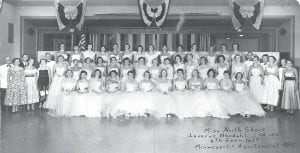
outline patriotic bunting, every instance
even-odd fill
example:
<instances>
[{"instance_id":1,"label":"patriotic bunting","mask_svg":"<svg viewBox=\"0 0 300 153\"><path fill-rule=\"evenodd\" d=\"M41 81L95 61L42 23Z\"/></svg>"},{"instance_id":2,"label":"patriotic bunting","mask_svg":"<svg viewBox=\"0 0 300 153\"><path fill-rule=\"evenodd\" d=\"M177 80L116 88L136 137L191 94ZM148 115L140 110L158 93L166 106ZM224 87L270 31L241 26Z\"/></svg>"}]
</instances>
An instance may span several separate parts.
<instances>
[{"instance_id":1,"label":"patriotic bunting","mask_svg":"<svg viewBox=\"0 0 300 153\"><path fill-rule=\"evenodd\" d=\"M261 25L262 17L264 6L264 0L257 0L254 4L250 5L241 6L237 1L238 0L229 0L230 10L231 17L233 25L235 29L235 30L239 30L244 23L246 19L249 19L253 27L259 30Z\"/></svg>"},{"instance_id":2,"label":"patriotic bunting","mask_svg":"<svg viewBox=\"0 0 300 153\"><path fill-rule=\"evenodd\" d=\"M59 27L59 30L62 30L67 27L72 28L76 28L80 31L84 23L85 12L86 8L86 0L54 0L55 5L57 10L56 14L57 18L57 22Z\"/></svg>"},{"instance_id":3,"label":"patriotic bunting","mask_svg":"<svg viewBox=\"0 0 300 153\"><path fill-rule=\"evenodd\" d=\"M154 22L157 27L161 27L165 21L167 16L170 4L170 0L165 0L162 4L155 8L153 8L144 0L139 0L139 8L141 16L143 21L147 27L147 28L150 27L153 22Z\"/></svg>"}]
</instances>

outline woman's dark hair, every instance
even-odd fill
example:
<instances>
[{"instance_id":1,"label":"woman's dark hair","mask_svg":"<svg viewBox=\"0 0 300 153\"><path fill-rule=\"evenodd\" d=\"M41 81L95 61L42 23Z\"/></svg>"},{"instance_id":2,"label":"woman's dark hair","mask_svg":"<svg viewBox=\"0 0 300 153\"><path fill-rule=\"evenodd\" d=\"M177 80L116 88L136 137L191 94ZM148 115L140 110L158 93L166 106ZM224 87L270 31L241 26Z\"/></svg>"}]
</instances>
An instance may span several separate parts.
<instances>
[{"instance_id":1,"label":"woman's dark hair","mask_svg":"<svg viewBox=\"0 0 300 153\"><path fill-rule=\"evenodd\" d=\"M94 61L89 57L88 57L84 59L84 62L87 63L87 60L91 60L89 61L92 62Z\"/></svg>"},{"instance_id":2,"label":"woman's dark hair","mask_svg":"<svg viewBox=\"0 0 300 153\"><path fill-rule=\"evenodd\" d=\"M266 58L269 59L269 55L268 54L264 54L263 53L262 58L264 57L268 57Z\"/></svg>"},{"instance_id":3,"label":"woman's dark hair","mask_svg":"<svg viewBox=\"0 0 300 153\"><path fill-rule=\"evenodd\" d=\"M166 78L168 75L168 71L166 69L162 69L160 72L159 78L160 77L161 79L162 75L162 72L165 71L166 73Z\"/></svg>"},{"instance_id":4,"label":"woman's dark hair","mask_svg":"<svg viewBox=\"0 0 300 153\"><path fill-rule=\"evenodd\" d=\"M109 72L109 76L111 77L113 72L114 73L117 75L118 75L118 72L115 70L113 70Z\"/></svg>"},{"instance_id":5,"label":"woman's dark hair","mask_svg":"<svg viewBox=\"0 0 300 153\"><path fill-rule=\"evenodd\" d=\"M209 63L208 62L208 60L205 56L201 56L203 57L200 57L200 60L199 64L201 65L201 60L204 59L205 60L205 64Z\"/></svg>"},{"instance_id":6,"label":"woman's dark hair","mask_svg":"<svg viewBox=\"0 0 300 153\"><path fill-rule=\"evenodd\" d=\"M84 70L80 72L79 76L79 80L83 79L82 78L81 75L83 74L87 75L87 71Z\"/></svg>"},{"instance_id":7,"label":"woman's dark hair","mask_svg":"<svg viewBox=\"0 0 300 153\"><path fill-rule=\"evenodd\" d=\"M240 57L240 61L242 64L243 60L243 59L241 55L240 54L236 54L234 57L235 62L236 61L236 57L239 56Z\"/></svg>"},{"instance_id":8,"label":"woman's dark hair","mask_svg":"<svg viewBox=\"0 0 300 153\"><path fill-rule=\"evenodd\" d=\"M13 58L12 63L14 64L16 60L19 60L20 63L20 58ZM19 65L21 64L17 65L17 66L21 66Z\"/></svg>"},{"instance_id":9,"label":"woman's dark hair","mask_svg":"<svg viewBox=\"0 0 300 153\"><path fill-rule=\"evenodd\" d=\"M95 69L91 75L91 77L95 78L94 77L96 76L96 72L99 72L100 74L98 78L101 78L102 76L102 72L98 69L96 69L96 71Z\"/></svg>"},{"instance_id":10,"label":"woman's dark hair","mask_svg":"<svg viewBox=\"0 0 300 153\"><path fill-rule=\"evenodd\" d=\"M115 45L119 46L118 43L113 43L112 46L116 46Z\"/></svg>"},{"instance_id":11,"label":"woman's dark hair","mask_svg":"<svg viewBox=\"0 0 300 153\"><path fill-rule=\"evenodd\" d=\"M129 46L129 50L131 47L129 43L125 43L124 46L127 46L125 45Z\"/></svg>"},{"instance_id":12,"label":"woman's dark hair","mask_svg":"<svg viewBox=\"0 0 300 153\"><path fill-rule=\"evenodd\" d=\"M178 72L182 72L184 75L184 70L182 69L177 69L176 73L178 74Z\"/></svg>"},{"instance_id":13,"label":"woman's dark hair","mask_svg":"<svg viewBox=\"0 0 300 153\"><path fill-rule=\"evenodd\" d=\"M113 57L110 58L110 62L112 62L113 59L117 60L117 58L113 56Z\"/></svg>"},{"instance_id":14,"label":"woman's dark hair","mask_svg":"<svg viewBox=\"0 0 300 153\"><path fill-rule=\"evenodd\" d=\"M97 60L97 64L99 64L99 59L101 59L101 62L104 63L104 61L102 57L98 57Z\"/></svg>"},{"instance_id":15,"label":"woman's dark hair","mask_svg":"<svg viewBox=\"0 0 300 153\"><path fill-rule=\"evenodd\" d=\"M227 44L223 43L220 45L221 50L223 45L224 47L225 45L226 50L227 48Z\"/></svg>"},{"instance_id":16,"label":"woman's dark hair","mask_svg":"<svg viewBox=\"0 0 300 153\"><path fill-rule=\"evenodd\" d=\"M211 68L211 69L208 70L207 75L208 77L209 75L210 74L208 73L213 72L213 78L215 78L216 74L215 70Z\"/></svg>"},{"instance_id":17,"label":"woman's dark hair","mask_svg":"<svg viewBox=\"0 0 300 153\"><path fill-rule=\"evenodd\" d=\"M174 59L175 61L173 62L176 62L176 58L179 57L181 63L182 61L182 57L180 55L176 55Z\"/></svg>"},{"instance_id":18,"label":"woman's dark hair","mask_svg":"<svg viewBox=\"0 0 300 153\"><path fill-rule=\"evenodd\" d=\"M57 61L59 58L63 58L63 61L65 59L63 55L58 55L57 57Z\"/></svg>"},{"instance_id":19,"label":"woman's dark hair","mask_svg":"<svg viewBox=\"0 0 300 153\"><path fill-rule=\"evenodd\" d=\"M67 77L67 73L70 72L72 73L72 77L74 75L73 71L71 69L67 69L64 73L64 76Z\"/></svg>"},{"instance_id":20,"label":"woman's dark hair","mask_svg":"<svg viewBox=\"0 0 300 153\"><path fill-rule=\"evenodd\" d=\"M276 62L276 57L271 55L270 57L269 55L269 59L272 58L274 59L274 62Z\"/></svg>"},{"instance_id":21,"label":"woman's dark hair","mask_svg":"<svg viewBox=\"0 0 300 153\"><path fill-rule=\"evenodd\" d=\"M241 72L237 72L235 76L235 78L236 80L239 74L240 74L242 79L243 77L243 73Z\"/></svg>"},{"instance_id":22,"label":"woman's dark hair","mask_svg":"<svg viewBox=\"0 0 300 153\"><path fill-rule=\"evenodd\" d=\"M166 58L165 57L164 62L168 60L170 64L172 64L171 61L171 59L170 58Z\"/></svg>"},{"instance_id":23,"label":"woman's dark hair","mask_svg":"<svg viewBox=\"0 0 300 153\"><path fill-rule=\"evenodd\" d=\"M291 59L287 59L286 62L288 62L288 61L292 63L293 65L294 63L295 62Z\"/></svg>"},{"instance_id":24,"label":"woman's dark hair","mask_svg":"<svg viewBox=\"0 0 300 153\"><path fill-rule=\"evenodd\" d=\"M139 62L142 58L145 62L146 58L144 57L139 57L138 60Z\"/></svg>"},{"instance_id":25,"label":"woman's dark hair","mask_svg":"<svg viewBox=\"0 0 300 153\"><path fill-rule=\"evenodd\" d=\"M177 47L177 48L181 47L183 50L183 45L179 44Z\"/></svg>"},{"instance_id":26,"label":"woman's dark hair","mask_svg":"<svg viewBox=\"0 0 300 153\"><path fill-rule=\"evenodd\" d=\"M232 44L232 48L233 50L233 46L236 45L237 45L237 49L238 51L240 47L238 43L234 43Z\"/></svg>"},{"instance_id":27,"label":"woman's dark hair","mask_svg":"<svg viewBox=\"0 0 300 153\"><path fill-rule=\"evenodd\" d=\"M131 70L130 69L127 73L127 75L132 74L133 74L134 79L135 77L135 71Z\"/></svg>"},{"instance_id":28,"label":"woman's dark hair","mask_svg":"<svg viewBox=\"0 0 300 153\"><path fill-rule=\"evenodd\" d=\"M147 72L146 70L143 75L145 78L145 76L148 72L149 76L149 79L151 79L152 75L151 77L151 72L147 70Z\"/></svg>"},{"instance_id":29,"label":"woman's dark hair","mask_svg":"<svg viewBox=\"0 0 300 153\"><path fill-rule=\"evenodd\" d=\"M148 51L151 45L152 46L154 50L154 45L153 44L149 44L148 47Z\"/></svg>"},{"instance_id":30,"label":"woman's dark hair","mask_svg":"<svg viewBox=\"0 0 300 153\"><path fill-rule=\"evenodd\" d=\"M222 73L224 74L228 74L229 76L229 78L231 74L229 70L226 70Z\"/></svg>"},{"instance_id":31,"label":"woman's dark hair","mask_svg":"<svg viewBox=\"0 0 300 153\"><path fill-rule=\"evenodd\" d=\"M143 49L141 51L143 52L144 51L144 47L142 45L138 45L137 48L139 48L139 47Z\"/></svg>"},{"instance_id":32,"label":"woman's dark hair","mask_svg":"<svg viewBox=\"0 0 300 153\"><path fill-rule=\"evenodd\" d=\"M260 60L259 56L255 55L253 57L254 60L255 58L259 61Z\"/></svg>"},{"instance_id":33,"label":"woman's dark hair","mask_svg":"<svg viewBox=\"0 0 300 153\"><path fill-rule=\"evenodd\" d=\"M127 57L123 59L123 61L124 65L126 60L130 62L128 63L131 64L131 60Z\"/></svg>"},{"instance_id":34,"label":"woman's dark hair","mask_svg":"<svg viewBox=\"0 0 300 153\"><path fill-rule=\"evenodd\" d=\"M197 77L198 79L200 74L199 71L196 69L195 69L191 72L193 73L195 70L197 73ZM192 73L192 75L193 75L193 74Z\"/></svg>"},{"instance_id":35,"label":"woman's dark hair","mask_svg":"<svg viewBox=\"0 0 300 153\"><path fill-rule=\"evenodd\" d=\"M156 60L157 62L156 66L159 66L160 62L159 62L158 58L154 58L154 60L153 58L151 62L153 65L153 61Z\"/></svg>"},{"instance_id":36,"label":"woman's dark hair","mask_svg":"<svg viewBox=\"0 0 300 153\"><path fill-rule=\"evenodd\" d=\"M223 55L218 55L216 59L216 63L220 63L220 58L223 58L225 62L225 56Z\"/></svg>"}]
</instances>

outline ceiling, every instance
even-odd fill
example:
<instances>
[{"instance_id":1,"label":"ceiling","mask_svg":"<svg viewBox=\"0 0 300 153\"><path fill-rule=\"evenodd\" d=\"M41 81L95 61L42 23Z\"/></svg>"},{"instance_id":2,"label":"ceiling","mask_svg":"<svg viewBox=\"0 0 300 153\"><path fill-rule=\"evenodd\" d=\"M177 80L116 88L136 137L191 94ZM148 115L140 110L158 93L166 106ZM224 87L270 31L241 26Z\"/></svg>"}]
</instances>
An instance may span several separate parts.
<instances>
[{"instance_id":1,"label":"ceiling","mask_svg":"<svg viewBox=\"0 0 300 153\"><path fill-rule=\"evenodd\" d=\"M171 5L176 6L219 6L228 5L228 0L171 0ZM137 0L87 0L87 5L90 6L136 6L137 4ZM19 6L53 6L54 4L53 0L3 0L3 1ZM268 6L292 6L299 5L297 1L298 0L265 0L265 4ZM244 4L253 4L253 3L258 0L237 0L239 3ZM160 2L164 0L148 0L150 4L155 5L159 4Z\"/></svg>"}]
</instances>

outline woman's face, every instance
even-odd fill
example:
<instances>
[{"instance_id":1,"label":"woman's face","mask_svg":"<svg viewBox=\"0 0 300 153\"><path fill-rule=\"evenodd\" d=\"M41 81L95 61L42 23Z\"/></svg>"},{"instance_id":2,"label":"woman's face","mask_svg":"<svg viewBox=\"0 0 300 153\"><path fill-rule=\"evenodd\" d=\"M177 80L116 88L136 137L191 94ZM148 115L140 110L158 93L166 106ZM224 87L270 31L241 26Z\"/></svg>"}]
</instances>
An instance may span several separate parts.
<instances>
[{"instance_id":1,"label":"woman's face","mask_svg":"<svg viewBox=\"0 0 300 153\"><path fill-rule=\"evenodd\" d=\"M130 48L130 46L128 44L124 46L125 50L127 50L127 52Z\"/></svg>"},{"instance_id":2,"label":"woman's face","mask_svg":"<svg viewBox=\"0 0 300 153\"><path fill-rule=\"evenodd\" d=\"M88 50L92 50L92 45L88 45Z\"/></svg>"},{"instance_id":3,"label":"woman's face","mask_svg":"<svg viewBox=\"0 0 300 153\"><path fill-rule=\"evenodd\" d=\"M247 58L250 59L251 59L253 55L254 54L250 52L248 53L247 54Z\"/></svg>"},{"instance_id":4,"label":"woman's face","mask_svg":"<svg viewBox=\"0 0 300 153\"><path fill-rule=\"evenodd\" d=\"M41 60L40 63L42 65L46 65L46 60Z\"/></svg>"},{"instance_id":5,"label":"woman's face","mask_svg":"<svg viewBox=\"0 0 300 153\"><path fill-rule=\"evenodd\" d=\"M80 76L82 79L86 79L86 75L87 77L86 73L81 73Z\"/></svg>"},{"instance_id":6,"label":"woman's face","mask_svg":"<svg viewBox=\"0 0 300 153\"><path fill-rule=\"evenodd\" d=\"M118 45L116 44L113 45L113 50L116 51L118 50Z\"/></svg>"},{"instance_id":7,"label":"woman's face","mask_svg":"<svg viewBox=\"0 0 300 153\"><path fill-rule=\"evenodd\" d=\"M236 56L235 60L237 61L235 62L240 62L241 61L241 57L239 56L240 55Z\"/></svg>"},{"instance_id":8,"label":"woman's face","mask_svg":"<svg viewBox=\"0 0 300 153\"><path fill-rule=\"evenodd\" d=\"M193 56L189 54L188 53L187 58L188 61L192 61L193 60Z\"/></svg>"},{"instance_id":9,"label":"woman's face","mask_svg":"<svg viewBox=\"0 0 300 153\"><path fill-rule=\"evenodd\" d=\"M286 60L284 58L283 60L282 58L281 63L282 66L286 66L287 64Z\"/></svg>"},{"instance_id":10,"label":"woman's face","mask_svg":"<svg viewBox=\"0 0 300 153\"><path fill-rule=\"evenodd\" d=\"M193 70L192 75L194 77L198 77L198 71L197 70Z\"/></svg>"},{"instance_id":11,"label":"woman's face","mask_svg":"<svg viewBox=\"0 0 300 153\"><path fill-rule=\"evenodd\" d=\"M290 61L287 61L287 67L292 67L293 65L294 64Z\"/></svg>"},{"instance_id":12,"label":"woman's face","mask_svg":"<svg viewBox=\"0 0 300 153\"><path fill-rule=\"evenodd\" d=\"M224 45L222 45L221 48L222 51L225 51L226 50L226 46Z\"/></svg>"},{"instance_id":13,"label":"woman's face","mask_svg":"<svg viewBox=\"0 0 300 153\"><path fill-rule=\"evenodd\" d=\"M144 65L145 63L145 61L142 57L140 60L139 58L139 63L140 65Z\"/></svg>"},{"instance_id":14,"label":"woman's face","mask_svg":"<svg viewBox=\"0 0 300 153\"><path fill-rule=\"evenodd\" d=\"M95 78L99 78L100 75L101 77L101 72L99 71L95 71Z\"/></svg>"},{"instance_id":15,"label":"woman's face","mask_svg":"<svg viewBox=\"0 0 300 153\"><path fill-rule=\"evenodd\" d=\"M265 61L265 63L268 62L268 57L267 56L263 56L262 58L264 63Z\"/></svg>"},{"instance_id":16,"label":"woman's face","mask_svg":"<svg viewBox=\"0 0 300 153\"><path fill-rule=\"evenodd\" d=\"M166 52L168 48L166 47L168 46L163 46L162 49L165 53Z\"/></svg>"},{"instance_id":17,"label":"woman's face","mask_svg":"<svg viewBox=\"0 0 300 153\"><path fill-rule=\"evenodd\" d=\"M239 73L238 75L237 73L237 79L240 80L241 80L242 76L243 75Z\"/></svg>"},{"instance_id":18,"label":"woman's face","mask_svg":"<svg viewBox=\"0 0 300 153\"><path fill-rule=\"evenodd\" d=\"M236 44L233 45L233 50L238 50L238 45Z\"/></svg>"},{"instance_id":19,"label":"woman's face","mask_svg":"<svg viewBox=\"0 0 300 153\"><path fill-rule=\"evenodd\" d=\"M170 60L164 60L164 64L167 65L171 64L170 63Z\"/></svg>"},{"instance_id":20,"label":"woman's face","mask_svg":"<svg viewBox=\"0 0 300 153\"><path fill-rule=\"evenodd\" d=\"M133 73L128 73L128 78L133 79L134 77Z\"/></svg>"},{"instance_id":21,"label":"woman's face","mask_svg":"<svg viewBox=\"0 0 300 153\"><path fill-rule=\"evenodd\" d=\"M73 75L72 71L67 71L66 74L67 79L68 78L72 78L73 76Z\"/></svg>"},{"instance_id":22,"label":"woman's face","mask_svg":"<svg viewBox=\"0 0 300 153\"><path fill-rule=\"evenodd\" d=\"M64 51L65 49L65 45L63 44L60 45L60 50Z\"/></svg>"},{"instance_id":23,"label":"woman's face","mask_svg":"<svg viewBox=\"0 0 300 153\"><path fill-rule=\"evenodd\" d=\"M272 63L276 62L275 61L275 60L272 56L270 59L269 57L269 62Z\"/></svg>"},{"instance_id":24,"label":"woman's face","mask_svg":"<svg viewBox=\"0 0 300 153\"><path fill-rule=\"evenodd\" d=\"M130 65L130 64L129 60L124 60L124 65Z\"/></svg>"},{"instance_id":25,"label":"woman's face","mask_svg":"<svg viewBox=\"0 0 300 153\"><path fill-rule=\"evenodd\" d=\"M183 76L183 72L182 71L178 71L177 74L178 77L182 78Z\"/></svg>"},{"instance_id":26,"label":"woman's face","mask_svg":"<svg viewBox=\"0 0 300 153\"><path fill-rule=\"evenodd\" d=\"M254 57L253 61L254 63L258 63L259 61L260 60L256 57Z\"/></svg>"},{"instance_id":27,"label":"woman's face","mask_svg":"<svg viewBox=\"0 0 300 153\"><path fill-rule=\"evenodd\" d=\"M197 50L197 45L192 45L192 50L195 51Z\"/></svg>"},{"instance_id":28,"label":"woman's face","mask_svg":"<svg viewBox=\"0 0 300 153\"><path fill-rule=\"evenodd\" d=\"M180 57L176 56L175 59L176 63L181 63L181 61Z\"/></svg>"},{"instance_id":29,"label":"woman's face","mask_svg":"<svg viewBox=\"0 0 300 153\"><path fill-rule=\"evenodd\" d=\"M111 59L112 63L116 64L117 62L116 58L113 58Z\"/></svg>"},{"instance_id":30,"label":"woman's face","mask_svg":"<svg viewBox=\"0 0 300 153\"><path fill-rule=\"evenodd\" d=\"M74 46L74 51L78 51L79 50L78 46Z\"/></svg>"},{"instance_id":31,"label":"woman's face","mask_svg":"<svg viewBox=\"0 0 300 153\"><path fill-rule=\"evenodd\" d=\"M168 71L165 70L161 71L161 74L162 78L166 78L167 76L167 72Z\"/></svg>"},{"instance_id":32,"label":"woman's face","mask_svg":"<svg viewBox=\"0 0 300 153\"><path fill-rule=\"evenodd\" d=\"M144 76L145 79L149 80L150 78L150 74L149 73L145 73Z\"/></svg>"},{"instance_id":33,"label":"woman's face","mask_svg":"<svg viewBox=\"0 0 300 153\"><path fill-rule=\"evenodd\" d=\"M62 63L64 60L65 59L61 56L59 57L58 58L58 62Z\"/></svg>"},{"instance_id":34,"label":"woman's face","mask_svg":"<svg viewBox=\"0 0 300 153\"><path fill-rule=\"evenodd\" d=\"M27 62L29 62L29 65L33 65L34 63L34 59L31 59Z\"/></svg>"},{"instance_id":35,"label":"woman's face","mask_svg":"<svg viewBox=\"0 0 300 153\"><path fill-rule=\"evenodd\" d=\"M209 51L210 53L214 52L214 47L209 47Z\"/></svg>"},{"instance_id":36,"label":"woman's face","mask_svg":"<svg viewBox=\"0 0 300 153\"><path fill-rule=\"evenodd\" d=\"M224 73L223 75L225 79L229 79L230 78L228 73Z\"/></svg>"},{"instance_id":37,"label":"woman's face","mask_svg":"<svg viewBox=\"0 0 300 153\"><path fill-rule=\"evenodd\" d=\"M220 56L222 57L219 57L219 59L220 63L224 63L225 60L224 57Z\"/></svg>"},{"instance_id":38,"label":"woman's face","mask_svg":"<svg viewBox=\"0 0 300 153\"><path fill-rule=\"evenodd\" d=\"M111 75L112 78L116 78L116 73L114 72L112 72Z\"/></svg>"},{"instance_id":39,"label":"woman's face","mask_svg":"<svg viewBox=\"0 0 300 153\"><path fill-rule=\"evenodd\" d=\"M89 59L86 59L86 63L89 64L91 63L91 59L87 58Z\"/></svg>"},{"instance_id":40,"label":"woman's face","mask_svg":"<svg viewBox=\"0 0 300 153\"><path fill-rule=\"evenodd\" d=\"M206 62L205 58L201 58L200 61L201 64L204 65L206 64Z\"/></svg>"},{"instance_id":41,"label":"woman's face","mask_svg":"<svg viewBox=\"0 0 300 153\"><path fill-rule=\"evenodd\" d=\"M102 46L100 49L101 52L105 52L106 50L106 48Z\"/></svg>"},{"instance_id":42,"label":"woman's face","mask_svg":"<svg viewBox=\"0 0 300 153\"><path fill-rule=\"evenodd\" d=\"M138 52L142 52L143 50L143 49L140 45L138 48Z\"/></svg>"},{"instance_id":43,"label":"woman's face","mask_svg":"<svg viewBox=\"0 0 300 153\"><path fill-rule=\"evenodd\" d=\"M180 46L178 46L178 51L181 52L183 51L183 48Z\"/></svg>"},{"instance_id":44,"label":"woman's face","mask_svg":"<svg viewBox=\"0 0 300 153\"><path fill-rule=\"evenodd\" d=\"M212 78L214 75L213 71L210 71L208 74L208 76Z\"/></svg>"},{"instance_id":45,"label":"woman's face","mask_svg":"<svg viewBox=\"0 0 300 153\"><path fill-rule=\"evenodd\" d=\"M152 61L152 65L156 66L157 64L158 66L158 60L157 59L153 59Z\"/></svg>"},{"instance_id":46,"label":"woman's face","mask_svg":"<svg viewBox=\"0 0 300 153\"><path fill-rule=\"evenodd\" d=\"M21 60L17 59L14 61L14 65L19 66L20 65L20 61Z\"/></svg>"},{"instance_id":47,"label":"woman's face","mask_svg":"<svg viewBox=\"0 0 300 153\"><path fill-rule=\"evenodd\" d=\"M101 59L100 57L97 61L99 64L102 63L103 63L102 57Z\"/></svg>"},{"instance_id":48,"label":"woman's face","mask_svg":"<svg viewBox=\"0 0 300 153\"><path fill-rule=\"evenodd\" d=\"M149 45L149 51L153 51L154 49L155 48L151 45L150 47Z\"/></svg>"}]
</instances>

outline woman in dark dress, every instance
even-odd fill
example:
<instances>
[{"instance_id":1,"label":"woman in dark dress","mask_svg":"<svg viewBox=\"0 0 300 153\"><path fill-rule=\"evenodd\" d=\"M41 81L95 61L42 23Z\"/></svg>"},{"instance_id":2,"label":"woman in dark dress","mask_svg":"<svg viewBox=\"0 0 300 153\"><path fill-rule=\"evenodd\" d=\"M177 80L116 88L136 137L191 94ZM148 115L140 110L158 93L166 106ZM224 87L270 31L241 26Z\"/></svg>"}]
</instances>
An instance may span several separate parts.
<instances>
[{"instance_id":1,"label":"woman in dark dress","mask_svg":"<svg viewBox=\"0 0 300 153\"><path fill-rule=\"evenodd\" d=\"M40 65L38 69L38 77L37 84L39 92L40 103L39 107L42 108L43 104L47 97L50 81L51 80L50 75L51 77L50 72L51 72L49 67L45 64L47 64L45 59L41 59L40 61Z\"/></svg>"}]
</instances>

